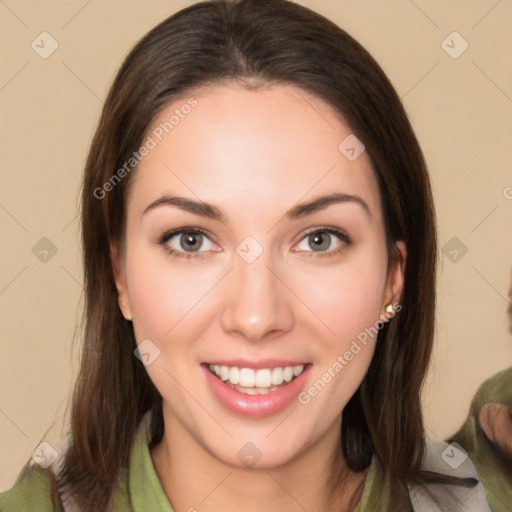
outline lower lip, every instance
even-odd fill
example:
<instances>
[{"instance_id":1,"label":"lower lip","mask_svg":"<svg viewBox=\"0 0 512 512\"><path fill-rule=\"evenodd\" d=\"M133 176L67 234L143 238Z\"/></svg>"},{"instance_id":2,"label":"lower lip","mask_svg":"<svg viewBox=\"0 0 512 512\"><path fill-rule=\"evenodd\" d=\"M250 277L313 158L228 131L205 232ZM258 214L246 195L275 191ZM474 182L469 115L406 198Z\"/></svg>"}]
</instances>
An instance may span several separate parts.
<instances>
[{"instance_id":1,"label":"lower lip","mask_svg":"<svg viewBox=\"0 0 512 512\"><path fill-rule=\"evenodd\" d=\"M247 417L256 418L261 418L273 415L283 410L292 403L303 387L311 366L309 363L300 375L287 384L276 390L265 395L250 395L234 390L217 377L212 374L207 365L201 365L206 373L206 378L211 389L221 404L235 414Z\"/></svg>"}]
</instances>

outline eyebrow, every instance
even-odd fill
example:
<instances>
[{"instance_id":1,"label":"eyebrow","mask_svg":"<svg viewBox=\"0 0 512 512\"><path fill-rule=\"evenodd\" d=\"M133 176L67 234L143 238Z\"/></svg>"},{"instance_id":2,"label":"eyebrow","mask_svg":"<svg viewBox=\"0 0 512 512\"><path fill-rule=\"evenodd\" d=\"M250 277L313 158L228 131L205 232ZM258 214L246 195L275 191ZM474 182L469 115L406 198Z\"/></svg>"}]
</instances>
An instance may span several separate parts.
<instances>
[{"instance_id":1,"label":"eyebrow","mask_svg":"<svg viewBox=\"0 0 512 512\"><path fill-rule=\"evenodd\" d=\"M175 206L185 211L210 219L222 222L227 224L227 219L223 212L218 207L207 202L198 201L188 198L178 196L164 195L154 201L146 207L142 215L160 206ZM360 205L371 219L372 215L366 202L360 197L348 194L340 193L335 193L319 197L309 202L297 205L288 210L284 215L287 219L292 220L304 217L324 209L333 204L348 203L354 203Z\"/></svg>"}]
</instances>

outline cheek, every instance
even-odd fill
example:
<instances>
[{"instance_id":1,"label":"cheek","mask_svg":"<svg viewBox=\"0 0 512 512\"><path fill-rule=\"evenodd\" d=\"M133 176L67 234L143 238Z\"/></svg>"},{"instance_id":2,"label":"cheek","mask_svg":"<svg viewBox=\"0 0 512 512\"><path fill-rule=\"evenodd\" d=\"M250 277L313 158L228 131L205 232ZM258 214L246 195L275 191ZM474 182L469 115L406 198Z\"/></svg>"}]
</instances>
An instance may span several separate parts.
<instances>
[{"instance_id":1,"label":"cheek","mask_svg":"<svg viewBox=\"0 0 512 512\"><path fill-rule=\"evenodd\" d=\"M385 286L385 277L384 264L375 256L360 254L350 260L339 265L328 268L319 267L310 273L302 273L297 280L297 294L316 315L306 315L307 318L313 318L323 326L326 334L324 338L333 348L342 349L348 343L367 328L373 326L378 320L381 312L383 291Z\"/></svg>"},{"instance_id":2,"label":"cheek","mask_svg":"<svg viewBox=\"0 0 512 512\"><path fill-rule=\"evenodd\" d=\"M187 337L194 337L194 327L199 331L204 320L204 312L209 300L209 292L218 278L204 266L173 261L162 247L161 251L153 248L138 247L134 244L126 264L128 279L128 287L136 337L138 341L147 338L153 339L161 344L167 339L171 339L178 328L182 335L184 330L191 331Z\"/></svg>"},{"instance_id":3,"label":"cheek","mask_svg":"<svg viewBox=\"0 0 512 512\"><path fill-rule=\"evenodd\" d=\"M315 375L310 385L299 398L299 402L324 415L327 422L339 414L361 383L367 371L372 359L379 329L379 316L381 312L382 298L386 278L384 253L374 246L373 250L360 252L336 270L325 274L324 278L320 280L324 285L313 288L311 298L315 305L314 310L318 312L330 332L328 336L319 336L317 347L318 362Z\"/></svg>"},{"instance_id":4,"label":"cheek","mask_svg":"<svg viewBox=\"0 0 512 512\"><path fill-rule=\"evenodd\" d=\"M358 269L357 265L335 272L331 272L324 281L324 286L317 286L309 295L312 305L311 309L317 313L321 323L315 318L315 325L322 325L321 330L326 335L319 335L319 328L311 327L316 340L314 352L316 363L315 372L308 386L298 397L298 402L308 408L312 416L317 414L323 419L318 423L319 427L332 421L342 410L360 385L367 371L372 359L379 329L378 321L381 310L382 289L384 285L383 277L376 266ZM313 321L307 320L311 326Z\"/></svg>"}]
</instances>

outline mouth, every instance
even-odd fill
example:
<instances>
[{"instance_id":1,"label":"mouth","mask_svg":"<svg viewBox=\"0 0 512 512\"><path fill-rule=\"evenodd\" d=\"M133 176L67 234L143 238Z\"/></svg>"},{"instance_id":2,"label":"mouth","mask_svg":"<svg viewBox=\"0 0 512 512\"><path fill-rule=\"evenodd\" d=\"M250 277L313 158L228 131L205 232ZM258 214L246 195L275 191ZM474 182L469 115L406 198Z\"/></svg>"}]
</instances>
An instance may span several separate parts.
<instances>
[{"instance_id":1,"label":"mouth","mask_svg":"<svg viewBox=\"0 0 512 512\"><path fill-rule=\"evenodd\" d=\"M231 365L214 363L201 363L205 378L206 384L215 398L218 404L235 415L258 419L270 416L283 411L293 404L299 394L306 384L313 363L292 364L281 366L274 366L285 362L269 361L255 364L258 368L249 368L240 361L236 361L241 366L232 366L235 361L230 361Z\"/></svg>"},{"instance_id":2,"label":"mouth","mask_svg":"<svg viewBox=\"0 0 512 512\"><path fill-rule=\"evenodd\" d=\"M265 395L277 391L300 376L311 363L304 363L299 365L279 366L271 368L262 368L256 369L245 367L214 364L206 364L209 372L223 382L232 389L248 395Z\"/></svg>"}]
</instances>

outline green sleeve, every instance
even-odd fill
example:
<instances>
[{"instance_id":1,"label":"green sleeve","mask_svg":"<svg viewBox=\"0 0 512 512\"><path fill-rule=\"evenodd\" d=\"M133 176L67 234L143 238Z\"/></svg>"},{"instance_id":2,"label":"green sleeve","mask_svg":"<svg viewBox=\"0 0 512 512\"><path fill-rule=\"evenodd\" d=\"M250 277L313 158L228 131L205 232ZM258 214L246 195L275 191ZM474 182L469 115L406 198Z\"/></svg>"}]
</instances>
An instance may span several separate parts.
<instances>
[{"instance_id":1,"label":"green sleeve","mask_svg":"<svg viewBox=\"0 0 512 512\"><path fill-rule=\"evenodd\" d=\"M59 512L59 510L53 503L51 497L51 484L48 472L39 467L27 468L25 467L21 472L12 488L4 492L0 493L0 512Z\"/></svg>"},{"instance_id":2,"label":"green sleeve","mask_svg":"<svg viewBox=\"0 0 512 512\"><path fill-rule=\"evenodd\" d=\"M494 403L506 405L512 398L512 367L499 372L488 379L480 386L472 401L469 413L464 423L459 430L446 441L451 442L456 442L464 448L477 469L481 481L486 491L489 504L492 512L508 512L512 510L510 506L512 502L512 483L510 479L512 474L509 463L501 452L492 442L488 440L479 423L479 413L482 406L488 403Z\"/></svg>"}]
</instances>

